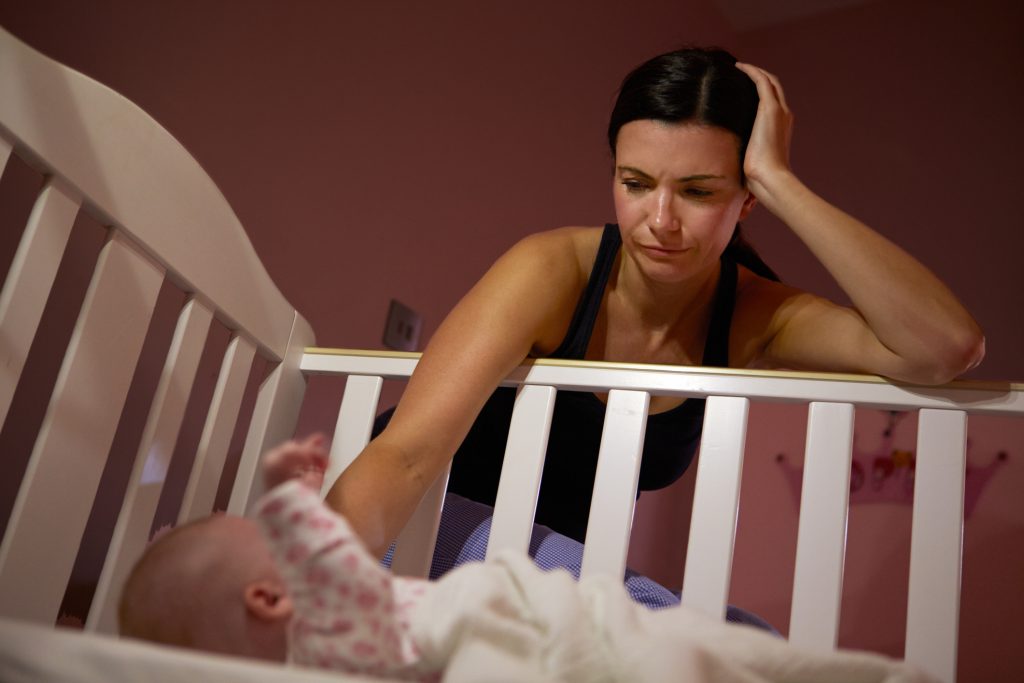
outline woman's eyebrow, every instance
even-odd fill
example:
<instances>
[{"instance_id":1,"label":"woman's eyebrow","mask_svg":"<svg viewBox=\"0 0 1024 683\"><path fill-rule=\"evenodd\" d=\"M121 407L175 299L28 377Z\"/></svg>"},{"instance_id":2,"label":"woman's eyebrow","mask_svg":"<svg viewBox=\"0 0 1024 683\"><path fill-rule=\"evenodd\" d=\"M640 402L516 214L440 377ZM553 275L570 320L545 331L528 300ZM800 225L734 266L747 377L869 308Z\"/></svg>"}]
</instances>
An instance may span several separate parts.
<instances>
[{"instance_id":1,"label":"woman's eyebrow","mask_svg":"<svg viewBox=\"0 0 1024 683\"><path fill-rule=\"evenodd\" d=\"M711 174L696 174L683 177L677 179L677 182L682 182L706 180L725 179L727 176Z\"/></svg>"},{"instance_id":2,"label":"woman's eyebrow","mask_svg":"<svg viewBox=\"0 0 1024 683\"><path fill-rule=\"evenodd\" d=\"M726 176L713 174L695 174L678 178L677 177L676 182L686 182L707 180L726 179ZM616 170L620 173L632 173L646 179L652 179L650 175L634 167L623 165L619 165Z\"/></svg>"},{"instance_id":3,"label":"woman's eyebrow","mask_svg":"<svg viewBox=\"0 0 1024 683\"><path fill-rule=\"evenodd\" d=\"M650 179L652 177L647 174L639 169L630 166L621 165L617 166L617 170L620 174L624 172L631 173Z\"/></svg>"}]
</instances>

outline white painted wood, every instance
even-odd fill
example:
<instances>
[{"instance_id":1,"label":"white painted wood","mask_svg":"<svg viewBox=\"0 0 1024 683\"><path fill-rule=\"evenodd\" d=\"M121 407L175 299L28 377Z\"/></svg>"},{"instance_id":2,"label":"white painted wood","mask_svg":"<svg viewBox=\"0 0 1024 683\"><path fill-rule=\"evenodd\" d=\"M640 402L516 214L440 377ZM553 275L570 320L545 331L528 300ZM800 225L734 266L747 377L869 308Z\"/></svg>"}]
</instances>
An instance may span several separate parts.
<instances>
[{"instance_id":1,"label":"white painted wood","mask_svg":"<svg viewBox=\"0 0 1024 683\"><path fill-rule=\"evenodd\" d=\"M411 518L397 538L391 565L392 571L401 576L424 578L428 577L435 546L450 470L450 463L438 477L426 493Z\"/></svg>"},{"instance_id":2,"label":"white painted wood","mask_svg":"<svg viewBox=\"0 0 1024 683\"><path fill-rule=\"evenodd\" d=\"M285 358L270 371L259 387L255 406L228 505L228 513L243 515L264 491L264 485L259 473L260 456L275 445L293 436L301 407L306 386L305 377L298 368L305 347L314 343L314 335L307 322L295 312Z\"/></svg>"},{"instance_id":3,"label":"white painted wood","mask_svg":"<svg viewBox=\"0 0 1024 683\"><path fill-rule=\"evenodd\" d=\"M307 349L300 366L303 372L310 375L359 375L380 376L386 379L401 379L410 377L420 357L420 353L400 352L385 352L377 353L355 350Z\"/></svg>"},{"instance_id":4,"label":"white painted wood","mask_svg":"<svg viewBox=\"0 0 1024 683\"><path fill-rule=\"evenodd\" d=\"M0 679L5 683L372 683L376 678L334 670L325 670L209 653L190 649L153 644L130 638L117 638L91 633L83 633L71 628L50 628L0 617Z\"/></svg>"},{"instance_id":5,"label":"white painted wood","mask_svg":"<svg viewBox=\"0 0 1024 683\"><path fill-rule=\"evenodd\" d=\"M794 644L816 651L827 652L835 650L837 644L845 552L854 420L854 405L816 402L810 404L803 474L789 639Z\"/></svg>"},{"instance_id":6,"label":"white painted wood","mask_svg":"<svg viewBox=\"0 0 1024 683\"><path fill-rule=\"evenodd\" d=\"M0 134L0 178L2 176L12 152L12 145Z\"/></svg>"},{"instance_id":7,"label":"white painted wood","mask_svg":"<svg viewBox=\"0 0 1024 683\"><path fill-rule=\"evenodd\" d=\"M101 574L85 626L86 630L113 634L117 632L117 604L123 584L136 560L140 557L149 539L149 533L168 472L212 317L211 311L196 300L190 298L181 311L149 413Z\"/></svg>"},{"instance_id":8,"label":"white painted wood","mask_svg":"<svg viewBox=\"0 0 1024 683\"><path fill-rule=\"evenodd\" d=\"M650 397L648 393L612 390L608 396L594 487L582 560L581 577L600 575L619 577L624 575L636 497Z\"/></svg>"},{"instance_id":9,"label":"white painted wood","mask_svg":"<svg viewBox=\"0 0 1024 683\"><path fill-rule=\"evenodd\" d=\"M699 457L695 491L682 591L682 604L718 618L724 618L730 582L749 403L746 398L711 396L707 400Z\"/></svg>"},{"instance_id":10,"label":"white painted wood","mask_svg":"<svg viewBox=\"0 0 1024 683\"><path fill-rule=\"evenodd\" d=\"M294 312L265 271L234 212L213 181L187 150L150 116L115 91L37 52L0 27L0 122L5 138L17 148L21 157L45 174L59 176L84 199L85 206L105 224L118 226L168 268L168 275L187 292L199 292L228 328L244 330L276 362L284 357Z\"/></svg>"},{"instance_id":11,"label":"white painted wood","mask_svg":"<svg viewBox=\"0 0 1024 683\"><path fill-rule=\"evenodd\" d=\"M0 426L4 423L26 359L41 318L79 208L80 200L60 183L51 179L46 184L36 201L0 294L0 373Z\"/></svg>"},{"instance_id":12,"label":"white painted wood","mask_svg":"<svg viewBox=\"0 0 1024 683\"><path fill-rule=\"evenodd\" d=\"M354 460L369 442L384 379L376 377L354 375L348 377L339 412L322 491L322 497L326 495L339 476Z\"/></svg>"},{"instance_id":13,"label":"white painted wood","mask_svg":"<svg viewBox=\"0 0 1024 683\"><path fill-rule=\"evenodd\" d=\"M236 424L243 395L251 369L255 348L243 337L235 335L230 341L226 350L202 434L178 515L179 524L202 517L212 512L219 483L230 443Z\"/></svg>"},{"instance_id":14,"label":"white painted wood","mask_svg":"<svg viewBox=\"0 0 1024 683\"><path fill-rule=\"evenodd\" d=\"M64 593L151 317L163 277L163 271L114 232L103 247L70 342L0 548L0 614L52 624Z\"/></svg>"},{"instance_id":15,"label":"white painted wood","mask_svg":"<svg viewBox=\"0 0 1024 683\"><path fill-rule=\"evenodd\" d=\"M527 384L553 386L563 391L589 391L601 393L611 389L643 391L656 395L685 397L722 396L741 396L756 400L805 404L812 401L853 403L859 406L883 410L906 410L922 408L953 408L969 405L972 414L1024 415L1024 386L1007 382L956 382L938 387L930 387L893 384L874 376L675 366L536 359L515 369L501 383L503 387ZM314 349L306 353L302 362L302 371L316 375L378 374L387 378L409 377L420 354Z\"/></svg>"},{"instance_id":16,"label":"white painted wood","mask_svg":"<svg viewBox=\"0 0 1024 683\"><path fill-rule=\"evenodd\" d=\"M966 459L966 412L951 410L922 410L919 415L917 457L916 461L905 655L906 660L920 666L945 683L951 683L956 679L961 573L964 494Z\"/></svg>"},{"instance_id":17,"label":"white painted wood","mask_svg":"<svg viewBox=\"0 0 1024 683\"><path fill-rule=\"evenodd\" d=\"M526 553L529 549L556 394L554 387L525 385L521 387L516 396L495 504L487 550L488 559L506 548Z\"/></svg>"}]
</instances>

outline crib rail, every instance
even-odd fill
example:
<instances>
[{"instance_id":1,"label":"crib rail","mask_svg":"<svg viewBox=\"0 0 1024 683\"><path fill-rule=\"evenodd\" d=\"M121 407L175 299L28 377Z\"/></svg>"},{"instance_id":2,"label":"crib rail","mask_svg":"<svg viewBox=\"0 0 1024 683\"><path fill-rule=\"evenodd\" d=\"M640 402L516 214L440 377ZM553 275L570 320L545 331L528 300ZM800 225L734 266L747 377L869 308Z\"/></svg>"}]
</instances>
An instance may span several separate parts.
<instances>
[{"instance_id":1,"label":"crib rail","mask_svg":"<svg viewBox=\"0 0 1024 683\"><path fill-rule=\"evenodd\" d=\"M751 399L807 404L809 416L789 640L803 646L824 651L836 648L844 558L855 406L920 412L917 473L913 519L906 657L946 681L955 681L967 413L1024 416L1024 386L1005 383L956 382L942 387L901 385L866 376L537 360L514 370L502 385L519 387L505 457L513 465L502 470L488 550L528 547L554 398L559 390L609 391L608 409L585 548L583 574L621 575L625 566L649 396L708 397L683 585L683 604L723 618L732 564L748 408ZM348 385L339 416L336 446L344 459L333 464L327 487L367 442L382 379L406 379L414 369L419 354L308 349L300 366L305 373L348 376ZM437 511L443 499L435 489L431 501L420 506L430 517L413 523L436 534ZM421 541L407 567L425 576L432 545Z\"/></svg>"}]
</instances>

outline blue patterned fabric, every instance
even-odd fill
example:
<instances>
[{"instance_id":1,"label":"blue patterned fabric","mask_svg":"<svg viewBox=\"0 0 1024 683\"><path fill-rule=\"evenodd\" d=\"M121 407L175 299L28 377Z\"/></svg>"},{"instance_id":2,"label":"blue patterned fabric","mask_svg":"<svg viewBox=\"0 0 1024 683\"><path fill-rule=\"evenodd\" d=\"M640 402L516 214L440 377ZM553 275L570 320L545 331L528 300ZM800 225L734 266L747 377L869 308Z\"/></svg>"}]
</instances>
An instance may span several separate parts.
<instances>
[{"instance_id":1,"label":"blue patterned fabric","mask_svg":"<svg viewBox=\"0 0 1024 683\"><path fill-rule=\"evenodd\" d=\"M448 493L443 509L438 537L429 577L434 580L465 562L484 561L493 511L491 507ZM546 570L564 568L579 578L582 560L583 545L544 526L535 525L528 553L539 567ZM627 568L624 580L625 586L633 600L653 610L675 606L680 603L679 595L667 589L656 582ZM772 626L756 615L729 605L726 616L727 621L755 626L777 633ZM382 560L383 566L390 567L393 545Z\"/></svg>"}]
</instances>

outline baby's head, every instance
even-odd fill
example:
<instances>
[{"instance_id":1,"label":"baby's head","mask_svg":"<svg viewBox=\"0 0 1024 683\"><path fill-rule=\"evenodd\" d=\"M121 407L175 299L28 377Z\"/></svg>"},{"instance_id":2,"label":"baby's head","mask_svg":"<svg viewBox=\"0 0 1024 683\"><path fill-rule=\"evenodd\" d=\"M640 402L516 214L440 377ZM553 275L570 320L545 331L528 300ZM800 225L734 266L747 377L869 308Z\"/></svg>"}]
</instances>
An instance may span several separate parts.
<instances>
[{"instance_id":1,"label":"baby's head","mask_svg":"<svg viewBox=\"0 0 1024 683\"><path fill-rule=\"evenodd\" d=\"M139 560L125 584L119 607L120 633L125 636L212 652L284 661L287 649L287 625L292 615L292 603L274 563L268 546L255 522L241 517L216 515L177 528L154 541Z\"/></svg>"}]
</instances>

